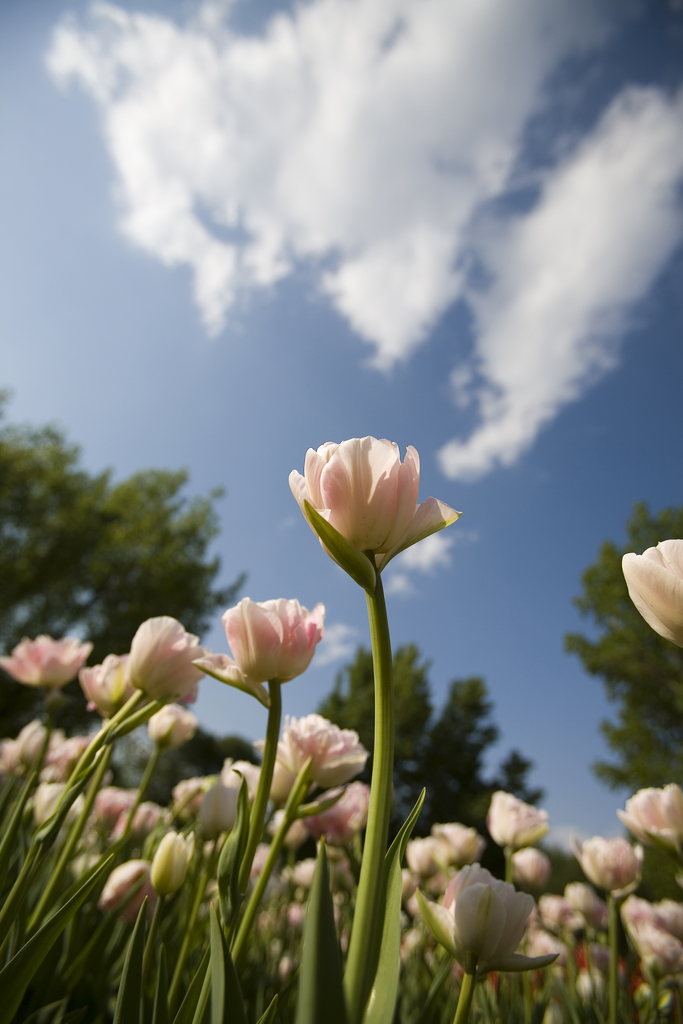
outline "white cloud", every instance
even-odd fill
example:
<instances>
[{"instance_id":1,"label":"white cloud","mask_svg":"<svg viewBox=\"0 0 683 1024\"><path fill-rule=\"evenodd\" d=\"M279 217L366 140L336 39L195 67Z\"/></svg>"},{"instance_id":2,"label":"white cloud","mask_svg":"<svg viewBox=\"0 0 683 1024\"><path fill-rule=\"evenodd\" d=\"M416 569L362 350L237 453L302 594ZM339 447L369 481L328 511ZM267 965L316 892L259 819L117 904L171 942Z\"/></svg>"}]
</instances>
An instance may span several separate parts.
<instances>
[{"instance_id":1,"label":"white cloud","mask_svg":"<svg viewBox=\"0 0 683 1024\"><path fill-rule=\"evenodd\" d=\"M318 647L312 663L312 667L323 667L342 658L347 658L352 655L357 645L358 629L343 623L326 624L323 638Z\"/></svg>"},{"instance_id":2,"label":"white cloud","mask_svg":"<svg viewBox=\"0 0 683 1024\"><path fill-rule=\"evenodd\" d=\"M483 383L473 390L482 422L466 441L452 440L440 450L440 463L447 476L464 478L480 476L498 464L510 465L533 441L543 426L568 402L578 397L595 377L613 365L616 356L615 337L631 304L644 297L683 234L683 212L679 192L683 168L683 93L670 99L658 90L630 88L619 94L592 133L548 178L539 201L530 213L497 229L496 237L481 249L494 278L490 289L471 298L477 321L477 368ZM465 373L454 384L458 401L465 401L472 384Z\"/></svg>"},{"instance_id":3,"label":"white cloud","mask_svg":"<svg viewBox=\"0 0 683 1024\"><path fill-rule=\"evenodd\" d=\"M449 532L443 531L426 538L397 556L388 570L385 591L390 596L411 597L416 592L411 573L432 574L439 568L448 568L452 562L450 551L457 538Z\"/></svg>"},{"instance_id":4,"label":"white cloud","mask_svg":"<svg viewBox=\"0 0 683 1024\"><path fill-rule=\"evenodd\" d=\"M394 569L389 571L384 587L385 593L388 596L409 597L415 595L415 588L411 581L409 576L405 573L399 572Z\"/></svg>"}]
</instances>

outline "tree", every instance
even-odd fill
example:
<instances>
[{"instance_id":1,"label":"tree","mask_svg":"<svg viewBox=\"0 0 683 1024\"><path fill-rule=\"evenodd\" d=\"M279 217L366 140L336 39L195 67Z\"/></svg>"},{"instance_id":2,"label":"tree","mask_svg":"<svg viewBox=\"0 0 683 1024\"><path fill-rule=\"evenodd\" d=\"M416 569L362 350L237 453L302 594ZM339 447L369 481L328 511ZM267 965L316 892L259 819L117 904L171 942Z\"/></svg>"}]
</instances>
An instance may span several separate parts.
<instances>
[{"instance_id":1,"label":"tree","mask_svg":"<svg viewBox=\"0 0 683 1024\"><path fill-rule=\"evenodd\" d=\"M628 542L623 548L608 540L602 545L596 562L588 567L582 576L583 594L574 600L583 615L591 618L597 630L596 639L580 633L568 634L565 639L566 650L578 655L587 671L603 679L608 699L617 705L617 722L601 722L601 729L616 758L613 762L599 761L594 766L595 773L611 787L660 787L672 781L683 782L683 650L658 635L642 618L629 598L621 567L622 555L629 550L639 553L662 540L683 537L683 508L666 508L653 517L645 503L636 504L626 527Z\"/></svg>"},{"instance_id":2,"label":"tree","mask_svg":"<svg viewBox=\"0 0 683 1024\"><path fill-rule=\"evenodd\" d=\"M410 644L398 648L394 654L395 719L396 727L394 784L396 802L393 826L401 825L424 786L427 791L425 805L418 822L417 832L427 833L434 822L459 821L482 829L492 793L501 787L530 802L541 799L541 790L528 791L526 777L532 765L515 750L508 756L493 779L484 778L484 753L499 739L499 732L491 718L493 707L482 679L472 678L452 681L446 702L438 717L434 718L428 678L429 661L422 661L417 646ZM319 712L343 728L355 729L366 748L372 752L374 725L374 683L371 652L359 646L354 661L338 674L333 691L320 705ZM361 779L369 782L371 770L369 763Z\"/></svg>"},{"instance_id":3,"label":"tree","mask_svg":"<svg viewBox=\"0 0 683 1024\"><path fill-rule=\"evenodd\" d=\"M109 653L125 653L139 624L148 617L164 614L178 618L189 631L200 634L205 631L215 610L233 600L245 576L226 588L214 589L220 559L206 555L218 528L213 502L222 494L216 489L207 497L188 498L182 493L188 478L186 471L147 470L114 484L110 470L93 476L79 466L79 452L55 427L31 428L4 425L0 430L0 647L8 652L23 636L78 634L94 642L90 663L98 663ZM42 695L5 677L0 692L0 736L14 733L37 712ZM85 727L85 709L81 698L60 709L60 725ZM81 694L77 683L72 683L64 692Z\"/></svg>"}]
</instances>

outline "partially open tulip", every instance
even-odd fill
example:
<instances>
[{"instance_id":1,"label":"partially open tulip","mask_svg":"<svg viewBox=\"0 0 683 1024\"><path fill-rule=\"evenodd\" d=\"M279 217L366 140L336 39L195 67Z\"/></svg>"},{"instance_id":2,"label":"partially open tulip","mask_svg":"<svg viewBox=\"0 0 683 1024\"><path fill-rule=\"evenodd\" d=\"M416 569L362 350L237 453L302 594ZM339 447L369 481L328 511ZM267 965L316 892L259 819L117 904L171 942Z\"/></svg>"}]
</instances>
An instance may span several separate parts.
<instances>
[{"instance_id":1,"label":"partially open tulip","mask_svg":"<svg viewBox=\"0 0 683 1024\"><path fill-rule=\"evenodd\" d=\"M58 640L46 635L40 635L34 640L25 638L13 649L11 657L0 657L0 667L16 680L27 685L49 689L59 689L74 678L92 650L92 643L84 643L73 637L68 637Z\"/></svg>"},{"instance_id":2,"label":"partially open tulip","mask_svg":"<svg viewBox=\"0 0 683 1024\"><path fill-rule=\"evenodd\" d=\"M148 914L150 908L156 900L157 896L150 879L150 864L143 860L138 859L128 861L116 867L110 874L99 898L98 905L100 909L110 912L116 910L135 889L134 895L130 899L121 915L127 923L134 923L145 897L148 897Z\"/></svg>"},{"instance_id":3,"label":"partially open tulip","mask_svg":"<svg viewBox=\"0 0 683 1024\"><path fill-rule=\"evenodd\" d=\"M441 858L442 852L441 845L435 836L427 836L429 837L410 839L406 847L406 859L410 869L414 873L424 879L429 878L438 872L442 862Z\"/></svg>"},{"instance_id":4,"label":"partially open tulip","mask_svg":"<svg viewBox=\"0 0 683 1024\"><path fill-rule=\"evenodd\" d=\"M462 867L479 861L487 845L485 840L477 832L475 828L465 826L454 822L455 823L433 824L431 834L439 840L440 862L448 866Z\"/></svg>"},{"instance_id":5,"label":"partially open tulip","mask_svg":"<svg viewBox=\"0 0 683 1024\"><path fill-rule=\"evenodd\" d=\"M588 927L600 931L606 931L608 926L608 906L603 900L599 898L591 886L580 882L568 883L564 892L565 899L576 913L580 915Z\"/></svg>"},{"instance_id":6,"label":"partially open tulip","mask_svg":"<svg viewBox=\"0 0 683 1024\"><path fill-rule=\"evenodd\" d=\"M644 967L658 979L670 975L680 974L683 970L683 943L673 935L651 923L639 922L628 928L628 932Z\"/></svg>"},{"instance_id":7,"label":"partially open tulip","mask_svg":"<svg viewBox=\"0 0 683 1024\"><path fill-rule=\"evenodd\" d=\"M100 789L96 795L93 814L96 825L106 829L114 827L122 815L127 815L137 798L137 791L133 789L124 789L119 787L109 786Z\"/></svg>"},{"instance_id":8,"label":"partially open tulip","mask_svg":"<svg viewBox=\"0 0 683 1024\"><path fill-rule=\"evenodd\" d=\"M556 959L556 954L532 958L516 953L534 903L532 895L516 892L513 886L493 878L488 871L475 864L463 868L449 884L443 905L430 902L418 890L417 896L421 912L427 926L436 938L458 961L466 973L483 974L491 970L522 971L544 966Z\"/></svg>"},{"instance_id":9,"label":"partially open tulip","mask_svg":"<svg viewBox=\"0 0 683 1024\"><path fill-rule=\"evenodd\" d=\"M641 557L633 553L623 555L622 566L631 599L642 616L656 632L679 646L683 646L683 540L665 540L654 547L648 548Z\"/></svg>"},{"instance_id":10,"label":"partially open tulip","mask_svg":"<svg viewBox=\"0 0 683 1024\"><path fill-rule=\"evenodd\" d=\"M358 734L353 730L343 729L316 713L298 719L286 715L281 739L278 744L276 761L295 777L306 761L311 757L310 778L323 788L335 787L344 784L364 770L369 753L359 741Z\"/></svg>"},{"instance_id":11,"label":"partially open tulip","mask_svg":"<svg viewBox=\"0 0 683 1024\"><path fill-rule=\"evenodd\" d=\"M66 783L59 783L41 782L36 789L34 797L34 819L37 826L44 824L53 814L56 810L66 789ZM70 825L79 815L84 804L84 797L81 793L69 809L65 821L65 825Z\"/></svg>"},{"instance_id":12,"label":"partially open tulip","mask_svg":"<svg viewBox=\"0 0 683 1024\"><path fill-rule=\"evenodd\" d=\"M551 862L546 854L532 847L525 847L515 852L512 856L512 869L513 877L516 883L530 889L542 889L550 877L552 867Z\"/></svg>"},{"instance_id":13,"label":"partially open tulip","mask_svg":"<svg viewBox=\"0 0 683 1024\"><path fill-rule=\"evenodd\" d=\"M342 796L332 807L318 815L308 817L304 819L308 832L316 838L325 837L327 843L332 846L342 846L348 844L358 832L364 828L367 822L370 792L370 787L358 781L348 785ZM331 791L324 796L332 796Z\"/></svg>"},{"instance_id":14,"label":"partially open tulip","mask_svg":"<svg viewBox=\"0 0 683 1024\"><path fill-rule=\"evenodd\" d=\"M224 762L221 772L220 780L223 786L239 790L243 777L246 782L249 798L252 803L257 791L261 770L259 766L247 761L240 760L234 761L228 757Z\"/></svg>"},{"instance_id":15,"label":"partially open tulip","mask_svg":"<svg viewBox=\"0 0 683 1024\"><path fill-rule=\"evenodd\" d=\"M169 832L162 839L156 851L151 867L150 875L152 884L158 895L167 896L176 892L181 886L184 880L194 852L195 841L194 832L187 836L174 832Z\"/></svg>"},{"instance_id":16,"label":"partially open tulip","mask_svg":"<svg viewBox=\"0 0 683 1024\"><path fill-rule=\"evenodd\" d=\"M67 782L73 768L92 741L92 736L77 735L67 738L62 736L58 738L59 730L55 730L52 734L45 759L45 764L40 774L41 781L54 782Z\"/></svg>"},{"instance_id":17,"label":"partially open tulip","mask_svg":"<svg viewBox=\"0 0 683 1024\"><path fill-rule=\"evenodd\" d=\"M286 682L303 673L309 666L316 648L324 633L324 606L319 604L310 612L296 601L281 599L257 603L245 598L224 613L222 620L233 657L224 654L208 655L197 661L197 665L208 674L255 696L265 705L269 705L269 697L262 684L269 681Z\"/></svg>"},{"instance_id":18,"label":"partially open tulip","mask_svg":"<svg viewBox=\"0 0 683 1024\"><path fill-rule=\"evenodd\" d=\"M193 737L196 731L198 724L196 717L185 708L177 704L167 704L159 712L150 718L148 724L148 735L160 748L177 748L181 746Z\"/></svg>"},{"instance_id":19,"label":"partially open tulip","mask_svg":"<svg viewBox=\"0 0 683 1024\"><path fill-rule=\"evenodd\" d=\"M487 818L487 825L491 836L498 845L516 850L537 843L549 830L548 813L523 802L513 795L502 791L497 791L493 795Z\"/></svg>"},{"instance_id":20,"label":"partially open tulip","mask_svg":"<svg viewBox=\"0 0 683 1024\"><path fill-rule=\"evenodd\" d=\"M543 925L553 931L578 931L583 925L583 920L564 897L557 894L543 893L538 902L538 909Z\"/></svg>"},{"instance_id":21,"label":"partially open tulip","mask_svg":"<svg viewBox=\"0 0 683 1024\"><path fill-rule=\"evenodd\" d=\"M18 760L24 767L29 768L33 767L42 749L46 734L46 727L37 719L29 723L21 729L14 742L16 746L16 756ZM63 737L63 733L59 732L59 736ZM56 729L51 735L55 736Z\"/></svg>"},{"instance_id":22,"label":"partially open tulip","mask_svg":"<svg viewBox=\"0 0 683 1024\"><path fill-rule=\"evenodd\" d=\"M653 788L642 789L626 801L624 811L616 810L620 819L637 839L648 845L657 845L676 855L680 854L683 841L683 792L679 786L673 783L661 789Z\"/></svg>"},{"instance_id":23,"label":"partially open tulip","mask_svg":"<svg viewBox=\"0 0 683 1024\"><path fill-rule=\"evenodd\" d=\"M87 711L97 711L104 718L108 718L115 714L135 692L128 675L128 655L120 656L109 654L100 665L81 669L79 673L79 681L84 694L88 700Z\"/></svg>"},{"instance_id":24,"label":"partially open tulip","mask_svg":"<svg viewBox=\"0 0 683 1024\"><path fill-rule=\"evenodd\" d=\"M381 570L396 554L455 521L461 514L436 498L429 498L418 506L420 463L417 451L410 445L402 463L398 444L368 436L337 443L327 442L316 450L307 450L303 476L295 470L289 476L290 488L309 524L317 532L306 510L305 501L357 550L371 556L376 570Z\"/></svg>"},{"instance_id":25,"label":"partially open tulip","mask_svg":"<svg viewBox=\"0 0 683 1024\"><path fill-rule=\"evenodd\" d=\"M154 700L172 697L176 699L182 699L191 696L203 674L192 662L209 652L199 645L198 637L186 632L180 622L168 615L148 619L140 625L132 641L128 664L128 672L132 685Z\"/></svg>"},{"instance_id":26,"label":"partially open tulip","mask_svg":"<svg viewBox=\"0 0 683 1024\"><path fill-rule=\"evenodd\" d=\"M234 787L227 787L218 782L205 792L199 811L199 816L203 835L206 839L215 840L222 832L230 832L235 824L237 812L238 789Z\"/></svg>"},{"instance_id":27,"label":"partially open tulip","mask_svg":"<svg viewBox=\"0 0 683 1024\"><path fill-rule=\"evenodd\" d=\"M640 846L631 846L625 839L617 837L608 839L596 836L580 844L576 840L572 840L572 848L585 874L593 884L617 896L623 895L638 883L642 866L643 852Z\"/></svg>"}]
</instances>

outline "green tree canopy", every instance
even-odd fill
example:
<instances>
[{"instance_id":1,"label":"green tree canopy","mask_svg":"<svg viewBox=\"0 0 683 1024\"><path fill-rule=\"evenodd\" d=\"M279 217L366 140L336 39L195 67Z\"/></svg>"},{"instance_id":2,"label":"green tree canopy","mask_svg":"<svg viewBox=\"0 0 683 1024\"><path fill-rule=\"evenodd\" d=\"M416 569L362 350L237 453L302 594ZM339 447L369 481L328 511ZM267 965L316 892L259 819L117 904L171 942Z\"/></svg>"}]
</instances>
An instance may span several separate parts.
<instances>
[{"instance_id":1,"label":"green tree canopy","mask_svg":"<svg viewBox=\"0 0 683 1024\"><path fill-rule=\"evenodd\" d=\"M604 721L600 726L615 757L612 762L600 761L594 765L595 773L611 787L660 787L670 782L683 782L683 650L658 635L641 617L629 597L621 566L622 555L630 550L639 553L663 540L683 537L683 508L665 508L656 515L651 514L646 504L640 503L635 506L626 528L628 540L624 547L607 540L602 546L596 561L582 575L583 592L575 601L582 614L592 620L595 630L593 637L574 632L565 637L566 650L578 655L587 671L602 678L608 697L617 707L617 722Z\"/></svg>"},{"instance_id":2,"label":"green tree canopy","mask_svg":"<svg viewBox=\"0 0 683 1024\"><path fill-rule=\"evenodd\" d=\"M499 739L499 731L492 719L493 708L483 679L473 678L452 681L445 704L438 715L434 715L428 678L430 663L422 660L417 646L410 644L398 648L394 654L394 674L396 731L394 780L396 801L394 824L402 823L424 786L427 791L425 805L418 822L417 832L426 834L435 822L459 821L482 829L492 793L500 787L530 802L539 800L543 791L527 789L527 776L532 764L516 751L512 752L500 766L493 778L485 778L485 753ZM338 674L333 691L320 705L318 712L342 727L356 730L365 747L372 752L374 725L374 683L371 652L361 646L357 650L355 659ZM361 779L369 781L371 769L369 763Z\"/></svg>"},{"instance_id":3,"label":"green tree canopy","mask_svg":"<svg viewBox=\"0 0 683 1024\"><path fill-rule=\"evenodd\" d=\"M200 634L206 630L215 611L233 600L244 577L224 589L213 587L220 565L218 557L208 557L208 548L218 529L214 501L222 493L217 489L207 497L188 498L183 492L188 477L186 471L147 470L115 483L109 471L92 476L79 465L79 451L54 427L33 428L4 425L0 432L0 648L8 653L22 637L46 633L58 638L72 632L94 642L90 663L98 663L109 653L126 653L137 627L148 617L165 614L178 618L188 631ZM10 735L36 714L42 695L3 676L0 692L0 735ZM62 708L60 724L70 727L86 724L82 698ZM77 682L65 690L81 694Z\"/></svg>"}]
</instances>

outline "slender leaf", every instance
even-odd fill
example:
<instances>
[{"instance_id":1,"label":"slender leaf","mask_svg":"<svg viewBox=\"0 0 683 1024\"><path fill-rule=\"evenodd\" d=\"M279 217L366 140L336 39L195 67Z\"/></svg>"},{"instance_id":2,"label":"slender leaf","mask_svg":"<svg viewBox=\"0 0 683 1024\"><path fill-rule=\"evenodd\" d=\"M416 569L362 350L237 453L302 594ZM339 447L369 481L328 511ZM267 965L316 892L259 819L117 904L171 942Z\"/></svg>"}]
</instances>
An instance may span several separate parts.
<instances>
[{"instance_id":1,"label":"slender leaf","mask_svg":"<svg viewBox=\"0 0 683 1024\"><path fill-rule=\"evenodd\" d=\"M49 1024L50 1020L56 1021L61 1019L60 1008L64 1009L64 1005L68 1000L61 999L44 1006L29 1015L23 1022L23 1024Z\"/></svg>"},{"instance_id":2,"label":"slender leaf","mask_svg":"<svg viewBox=\"0 0 683 1024\"><path fill-rule=\"evenodd\" d=\"M231 929L244 896L239 887L239 877L241 865L248 841L250 807L246 780L242 778L239 791L236 822L221 851L217 871L217 882L221 913L225 928Z\"/></svg>"},{"instance_id":3,"label":"slender leaf","mask_svg":"<svg viewBox=\"0 0 683 1024\"><path fill-rule=\"evenodd\" d=\"M356 548L331 525L320 514L308 501L304 500L305 513L314 530L334 559L355 581L368 592L374 593L376 582L376 572L375 567L368 557Z\"/></svg>"},{"instance_id":4,"label":"slender leaf","mask_svg":"<svg viewBox=\"0 0 683 1024\"><path fill-rule=\"evenodd\" d=\"M278 1000L278 994L276 993L270 1003L263 1015L258 1020L257 1024L272 1024L277 1010Z\"/></svg>"},{"instance_id":5,"label":"slender leaf","mask_svg":"<svg viewBox=\"0 0 683 1024\"><path fill-rule=\"evenodd\" d=\"M114 1024L139 1024L140 1018L140 1008L142 992L142 972L145 938L145 927L148 897L144 898L126 952L116 1005L114 1017Z\"/></svg>"},{"instance_id":6,"label":"slender leaf","mask_svg":"<svg viewBox=\"0 0 683 1024\"><path fill-rule=\"evenodd\" d=\"M237 974L215 910L212 904L210 911L211 955L211 1024L247 1024L247 1014Z\"/></svg>"},{"instance_id":7,"label":"slender leaf","mask_svg":"<svg viewBox=\"0 0 683 1024\"><path fill-rule=\"evenodd\" d=\"M207 946L199 965L181 1005L174 1019L173 1024L192 1024L201 994L210 958L210 946Z\"/></svg>"},{"instance_id":8,"label":"slender leaf","mask_svg":"<svg viewBox=\"0 0 683 1024\"><path fill-rule=\"evenodd\" d=\"M87 1013L88 1007L85 1006L66 1014L54 1023L56 1024L80 1024Z\"/></svg>"},{"instance_id":9,"label":"slender leaf","mask_svg":"<svg viewBox=\"0 0 683 1024\"><path fill-rule=\"evenodd\" d=\"M401 864L407 843L425 799L424 789L414 807L387 853L385 861L385 873L384 918L378 963L373 985L364 1016L364 1024L393 1024L399 985L401 928L400 923L402 888Z\"/></svg>"},{"instance_id":10,"label":"slender leaf","mask_svg":"<svg viewBox=\"0 0 683 1024\"><path fill-rule=\"evenodd\" d=\"M37 768L27 779L16 801L0 845L0 880L5 878L11 857L15 849L17 835L27 801L38 774Z\"/></svg>"},{"instance_id":11,"label":"slender leaf","mask_svg":"<svg viewBox=\"0 0 683 1024\"><path fill-rule=\"evenodd\" d=\"M152 1024L170 1024L170 1016L168 1002L168 975L166 951L165 944L160 945L157 980L152 1019Z\"/></svg>"},{"instance_id":12,"label":"slender leaf","mask_svg":"<svg viewBox=\"0 0 683 1024\"><path fill-rule=\"evenodd\" d=\"M0 1004L0 1024L10 1024L20 1004L28 985L62 931L86 899L102 874L111 867L113 858L109 858L85 883L78 892L45 923L42 927L12 958L0 972L0 990L2 997Z\"/></svg>"},{"instance_id":13,"label":"slender leaf","mask_svg":"<svg viewBox=\"0 0 683 1024\"><path fill-rule=\"evenodd\" d=\"M296 1024L348 1024L343 984L342 961L336 930L325 847L322 840L319 846L316 867L308 901L303 940L303 947Z\"/></svg>"}]
</instances>

